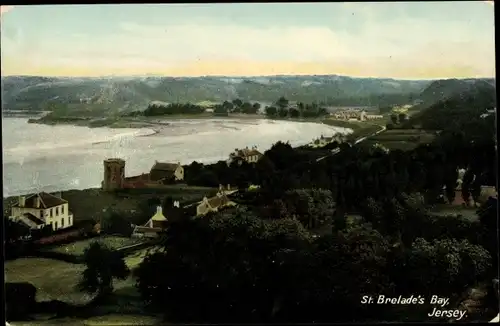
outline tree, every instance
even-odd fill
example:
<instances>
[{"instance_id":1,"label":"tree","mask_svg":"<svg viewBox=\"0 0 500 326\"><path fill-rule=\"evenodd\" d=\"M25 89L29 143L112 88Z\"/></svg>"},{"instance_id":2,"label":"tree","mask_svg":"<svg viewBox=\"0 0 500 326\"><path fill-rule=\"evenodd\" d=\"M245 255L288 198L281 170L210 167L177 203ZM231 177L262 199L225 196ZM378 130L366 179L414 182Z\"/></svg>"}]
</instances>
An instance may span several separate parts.
<instances>
[{"instance_id":1,"label":"tree","mask_svg":"<svg viewBox=\"0 0 500 326\"><path fill-rule=\"evenodd\" d=\"M228 101L224 101L222 104L222 108L226 110L228 112L233 112L235 109L233 103L232 103Z\"/></svg>"},{"instance_id":2,"label":"tree","mask_svg":"<svg viewBox=\"0 0 500 326\"><path fill-rule=\"evenodd\" d=\"M390 118L393 124L393 125L397 125L398 123L398 116L395 114L391 114Z\"/></svg>"},{"instance_id":3,"label":"tree","mask_svg":"<svg viewBox=\"0 0 500 326\"><path fill-rule=\"evenodd\" d=\"M237 98L238 99L234 99L232 102L232 103L235 107L239 109L240 108L242 107L243 103L241 99Z\"/></svg>"},{"instance_id":4,"label":"tree","mask_svg":"<svg viewBox=\"0 0 500 326\"><path fill-rule=\"evenodd\" d=\"M19 222L13 220L5 216L4 217L4 229L5 239L7 243L13 243L30 234L29 228Z\"/></svg>"},{"instance_id":5,"label":"tree","mask_svg":"<svg viewBox=\"0 0 500 326\"><path fill-rule=\"evenodd\" d=\"M295 109L296 108L292 108L289 110L289 114L291 118L296 118L300 117L300 113L299 110Z\"/></svg>"},{"instance_id":6,"label":"tree","mask_svg":"<svg viewBox=\"0 0 500 326\"><path fill-rule=\"evenodd\" d=\"M228 109L222 105L216 105L214 108L214 114L220 116L227 116L229 113Z\"/></svg>"},{"instance_id":7,"label":"tree","mask_svg":"<svg viewBox=\"0 0 500 326\"><path fill-rule=\"evenodd\" d=\"M257 112L258 108L257 108L248 102L244 102L241 107L241 112L247 114L255 114Z\"/></svg>"},{"instance_id":8,"label":"tree","mask_svg":"<svg viewBox=\"0 0 500 326\"><path fill-rule=\"evenodd\" d=\"M261 104L257 102L255 102L252 106L255 113L256 113L260 110L261 106Z\"/></svg>"},{"instance_id":9,"label":"tree","mask_svg":"<svg viewBox=\"0 0 500 326\"><path fill-rule=\"evenodd\" d=\"M81 291L84 291L92 294L97 293L97 297L103 297L109 294L113 291L113 279L115 278L123 280L127 278L130 272L122 256L117 252L98 242L93 242L85 250L83 256L83 262L86 268L83 272L82 277L78 285Z\"/></svg>"},{"instance_id":10,"label":"tree","mask_svg":"<svg viewBox=\"0 0 500 326\"><path fill-rule=\"evenodd\" d=\"M120 234L126 236L131 236L133 229L130 223L127 219L123 217L123 212L121 213L114 211L109 211L101 220L101 232L108 234Z\"/></svg>"},{"instance_id":11,"label":"tree","mask_svg":"<svg viewBox=\"0 0 500 326\"><path fill-rule=\"evenodd\" d=\"M296 189L287 192L284 197L284 201L286 202L289 212L297 217L307 229L312 229L320 227L328 223L331 223L335 210L335 204L331 190L317 189Z\"/></svg>"},{"instance_id":12,"label":"tree","mask_svg":"<svg viewBox=\"0 0 500 326\"><path fill-rule=\"evenodd\" d=\"M269 106L271 107L266 107L266 110L265 111L267 116L272 117L276 117L278 112L278 110L273 106Z\"/></svg>"},{"instance_id":13,"label":"tree","mask_svg":"<svg viewBox=\"0 0 500 326\"><path fill-rule=\"evenodd\" d=\"M286 108L279 108L278 111L278 116L282 118L284 118L288 116L288 109Z\"/></svg>"},{"instance_id":14,"label":"tree","mask_svg":"<svg viewBox=\"0 0 500 326\"><path fill-rule=\"evenodd\" d=\"M276 104L280 109L284 109L288 107L289 102L286 98L282 96L283 97L281 97L277 100Z\"/></svg>"},{"instance_id":15,"label":"tree","mask_svg":"<svg viewBox=\"0 0 500 326\"><path fill-rule=\"evenodd\" d=\"M389 296L393 292L387 272L387 258L389 251L389 244L380 233L364 225L330 235L318 237L312 246L293 255L293 259L286 260L284 268L291 270L288 280L289 288L284 306L280 315L287 321L304 322L332 322L360 320L372 317L380 320L387 316L383 310L377 310L360 303L360 298L367 293L383 293ZM331 317L331 307L337 307L335 317Z\"/></svg>"},{"instance_id":16,"label":"tree","mask_svg":"<svg viewBox=\"0 0 500 326\"><path fill-rule=\"evenodd\" d=\"M417 290L424 295L433 294L439 295L448 294L454 292L460 292L483 277L486 272L491 265L491 257L487 251L480 246L471 244L468 240L447 239L435 240L429 242L421 238L417 238L407 254L405 272L408 277L404 286L408 287L404 293L412 293Z\"/></svg>"},{"instance_id":17,"label":"tree","mask_svg":"<svg viewBox=\"0 0 500 326\"><path fill-rule=\"evenodd\" d=\"M281 282L279 276L283 270L281 261L287 258L287 250L294 250L306 245L311 241L310 235L298 221L292 219L262 220L246 210L238 210L232 213L215 213L203 219L185 220L172 224L165 236L165 252L146 256L137 271L137 284L140 294L150 305L166 313L173 320L185 322L194 321L225 322L270 320L277 301L283 298L289 284Z\"/></svg>"}]
</instances>

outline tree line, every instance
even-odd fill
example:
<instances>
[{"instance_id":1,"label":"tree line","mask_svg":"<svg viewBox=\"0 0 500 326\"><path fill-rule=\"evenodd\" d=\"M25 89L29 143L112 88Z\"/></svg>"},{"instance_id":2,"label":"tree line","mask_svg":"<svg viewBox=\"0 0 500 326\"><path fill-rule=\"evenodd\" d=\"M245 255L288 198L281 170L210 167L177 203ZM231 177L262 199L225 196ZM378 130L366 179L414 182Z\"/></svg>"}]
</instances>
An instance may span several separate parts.
<instances>
[{"instance_id":1,"label":"tree line","mask_svg":"<svg viewBox=\"0 0 500 326\"><path fill-rule=\"evenodd\" d=\"M304 104L303 102L299 102L294 106L289 106L289 100L284 97L280 97L276 102L275 105L265 107L265 113L267 117L274 118L288 118L313 118L322 117L328 114L326 109L315 102L308 104Z\"/></svg>"},{"instance_id":2,"label":"tree line","mask_svg":"<svg viewBox=\"0 0 500 326\"><path fill-rule=\"evenodd\" d=\"M315 102L308 104L300 102L293 106L289 105L289 100L282 96L272 106L266 106L264 111L267 117L274 118L280 117L281 118L304 118L321 117L327 115L326 109ZM200 114L206 112L207 107L189 103L150 103L144 111L132 111L125 116L158 116L188 114ZM211 107L216 115L228 115L232 113L249 114L256 114L260 112L261 108L261 104L257 102L253 103L246 101L244 102L238 98L231 101L225 101L221 104L217 104Z\"/></svg>"}]
</instances>

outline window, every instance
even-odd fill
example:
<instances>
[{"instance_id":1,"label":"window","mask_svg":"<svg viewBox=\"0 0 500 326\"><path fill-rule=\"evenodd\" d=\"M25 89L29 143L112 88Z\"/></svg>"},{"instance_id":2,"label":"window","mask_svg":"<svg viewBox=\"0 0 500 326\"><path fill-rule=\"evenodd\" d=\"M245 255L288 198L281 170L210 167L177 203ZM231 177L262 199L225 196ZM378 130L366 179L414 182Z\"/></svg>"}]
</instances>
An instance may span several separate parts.
<instances>
[{"instance_id":1,"label":"window","mask_svg":"<svg viewBox=\"0 0 500 326\"><path fill-rule=\"evenodd\" d=\"M53 217L53 210L51 207L50 212L50 217Z\"/></svg>"},{"instance_id":2,"label":"window","mask_svg":"<svg viewBox=\"0 0 500 326\"><path fill-rule=\"evenodd\" d=\"M61 208L61 214L64 214L64 205L62 205Z\"/></svg>"},{"instance_id":3,"label":"window","mask_svg":"<svg viewBox=\"0 0 500 326\"><path fill-rule=\"evenodd\" d=\"M43 218L44 218L44 211L42 210L40 210L40 217Z\"/></svg>"},{"instance_id":4,"label":"window","mask_svg":"<svg viewBox=\"0 0 500 326\"><path fill-rule=\"evenodd\" d=\"M54 223L54 230L57 230L58 229L58 225L57 221L55 222Z\"/></svg>"},{"instance_id":5,"label":"window","mask_svg":"<svg viewBox=\"0 0 500 326\"><path fill-rule=\"evenodd\" d=\"M61 221L61 227L64 227L64 218L62 218Z\"/></svg>"},{"instance_id":6,"label":"window","mask_svg":"<svg viewBox=\"0 0 500 326\"><path fill-rule=\"evenodd\" d=\"M55 215L58 216L59 214L59 207L56 207L55 211Z\"/></svg>"},{"instance_id":7,"label":"window","mask_svg":"<svg viewBox=\"0 0 500 326\"><path fill-rule=\"evenodd\" d=\"M71 215L69 216L68 217L68 225L71 225L72 223L71 219Z\"/></svg>"}]
</instances>

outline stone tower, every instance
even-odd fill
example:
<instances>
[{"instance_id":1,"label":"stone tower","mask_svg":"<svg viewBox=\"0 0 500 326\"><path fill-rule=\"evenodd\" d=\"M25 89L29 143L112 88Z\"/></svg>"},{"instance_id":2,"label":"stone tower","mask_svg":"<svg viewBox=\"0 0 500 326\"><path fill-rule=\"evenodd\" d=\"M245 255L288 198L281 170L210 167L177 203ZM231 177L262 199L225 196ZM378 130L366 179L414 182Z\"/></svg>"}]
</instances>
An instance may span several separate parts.
<instances>
[{"instance_id":1,"label":"stone tower","mask_svg":"<svg viewBox=\"0 0 500 326\"><path fill-rule=\"evenodd\" d=\"M105 191L111 191L122 188L124 183L125 175L125 161L122 159L115 158L112 158L104 160L104 179L102 183L102 189Z\"/></svg>"}]
</instances>

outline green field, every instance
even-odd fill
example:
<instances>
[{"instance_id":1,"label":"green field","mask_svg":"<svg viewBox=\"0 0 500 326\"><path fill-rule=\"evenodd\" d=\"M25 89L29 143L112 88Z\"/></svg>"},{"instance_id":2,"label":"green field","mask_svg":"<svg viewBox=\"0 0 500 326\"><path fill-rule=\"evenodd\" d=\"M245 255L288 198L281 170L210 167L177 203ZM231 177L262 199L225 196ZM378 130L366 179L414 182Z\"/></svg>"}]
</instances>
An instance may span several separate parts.
<instances>
[{"instance_id":1,"label":"green field","mask_svg":"<svg viewBox=\"0 0 500 326\"><path fill-rule=\"evenodd\" d=\"M37 302L59 300L74 305L85 305L91 302L93 296L78 291L76 285L79 281L84 268L83 264L73 264L53 259L37 258L21 258L5 262L5 281L10 282L27 282L33 284L37 289ZM108 304L93 307L84 316L74 317L67 317L52 319L50 314L35 315L36 319L28 322L15 322L11 325L152 325L161 321L161 317L145 313L143 303L135 286L136 281L133 274L125 280L115 280L113 284L115 289ZM127 265L132 271L138 266L148 252L158 248L152 247L138 251L124 258Z\"/></svg>"},{"instance_id":2,"label":"green field","mask_svg":"<svg viewBox=\"0 0 500 326\"><path fill-rule=\"evenodd\" d=\"M413 129L396 129L392 130L387 130L369 139L363 144L368 146L377 144L377 143L390 150L411 150L422 144L431 143L435 139L435 135L433 132L429 132L421 130Z\"/></svg>"},{"instance_id":3,"label":"green field","mask_svg":"<svg viewBox=\"0 0 500 326\"><path fill-rule=\"evenodd\" d=\"M132 245L137 244L143 242L143 240L131 238L114 236L99 236L101 237L87 239L74 242L64 245L54 247L46 250L54 252L62 253L77 256L83 255L84 251L91 243L98 242L103 244L112 249L118 249L123 247Z\"/></svg>"}]
</instances>

